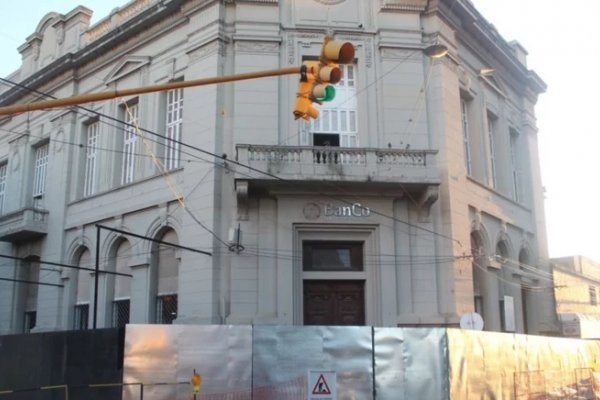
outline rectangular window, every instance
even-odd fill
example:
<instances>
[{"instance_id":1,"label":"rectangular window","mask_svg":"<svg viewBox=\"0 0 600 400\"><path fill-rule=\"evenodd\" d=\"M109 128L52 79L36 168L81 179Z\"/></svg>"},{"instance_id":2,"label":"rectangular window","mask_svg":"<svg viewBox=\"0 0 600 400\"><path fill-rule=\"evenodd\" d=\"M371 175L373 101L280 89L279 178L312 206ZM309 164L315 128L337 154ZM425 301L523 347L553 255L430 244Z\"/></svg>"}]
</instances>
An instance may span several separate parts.
<instances>
[{"instance_id":1,"label":"rectangular window","mask_svg":"<svg viewBox=\"0 0 600 400\"><path fill-rule=\"evenodd\" d=\"M303 271L363 271L363 242L348 242L326 241L303 241Z\"/></svg>"},{"instance_id":2,"label":"rectangular window","mask_svg":"<svg viewBox=\"0 0 600 400\"><path fill-rule=\"evenodd\" d=\"M85 156L84 192L83 193L84 197L93 195L96 191L97 163L98 140L99 136L99 122L95 122L88 125L87 126L86 151Z\"/></svg>"},{"instance_id":3,"label":"rectangular window","mask_svg":"<svg viewBox=\"0 0 600 400\"><path fill-rule=\"evenodd\" d=\"M589 286L589 290L590 304L596 306L598 303L597 298L597 294L596 287L594 286Z\"/></svg>"},{"instance_id":4,"label":"rectangular window","mask_svg":"<svg viewBox=\"0 0 600 400\"><path fill-rule=\"evenodd\" d=\"M511 168L511 172L513 187L513 199L518 202L522 201L522 197L521 188L519 164L518 155L518 141L519 133L511 128L510 133L510 148Z\"/></svg>"},{"instance_id":5,"label":"rectangular window","mask_svg":"<svg viewBox=\"0 0 600 400\"><path fill-rule=\"evenodd\" d=\"M324 146L323 137L327 136L326 145L337 147L358 147L357 95L356 82L356 65L352 64L349 65L340 65L342 72L342 78L335 88L336 92L335 97L332 101L324 102L321 106L317 106L320 113L319 118L310 122L310 131L313 136L313 146Z\"/></svg>"},{"instance_id":6,"label":"rectangular window","mask_svg":"<svg viewBox=\"0 0 600 400\"><path fill-rule=\"evenodd\" d=\"M0 214L2 213L4 205L5 196L6 190L7 168L7 163L3 163L5 164L0 164Z\"/></svg>"},{"instance_id":7,"label":"rectangular window","mask_svg":"<svg viewBox=\"0 0 600 400\"><path fill-rule=\"evenodd\" d=\"M74 323L73 328L76 330L84 330L88 329L89 304L77 304L74 308Z\"/></svg>"},{"instance_id":8,"label":"rectangular window","mask_svg":"<svg viewBox=\"0 0 600 400\"><path fill-rule=\"evenodd\" d=\"M467 175L472 175L472 166L470 146L469 131L469 123L468 104L467 99L461 98L461 118L463 134L464 157L465 165L467 171Z\"/></svg>"},{"instance_id":9,"label":"rectangular window","mask_svg":"<svg viewBox=\"0 0 600 400\"><path fill-rule=\"evenodd\" d=\"M112 326L115 327L125 327L125 325L129 323L130 305L130 299L121 299L119 300L114 300L113 303Z\"/></svg>"},{"instance_id":10,"label":"rectangular window","mask_svg":"<svg viewBox=\"0 0 600 400\"><path fill-rule=\"evenodd\" d=\"M175 89L167 92L166 113L166 136L164 160L164 165L167 170L178 168L180 165L180 143L182 135L183 111L183 89Z\"/></svg>"},{"instance_id":11,"label":"rectangular window","mask_svg":"<svg viewBox=\"0 0 600 400\"><path fill-rule=\"evenodd\" d=\"M33 198L42 198L45 192L48 160L49 148L49 144L46 144L39 147L35 150L35 162L34 166L33 187Z\"/></svg>"},{"instance_id":12,"label":"rectangular window","mask_svg":"<svg viewBox=\"0 0 600 400\"><path fill-rule=\"evenodd\" d=\"M497 188L496 168L495 145L495 127L497 120L494 116L488 113L487 117L488 125L488 135L490 163L491 171L490 170L491 176L490 175L491 183L492 188Z\"/></svg>"},{"instance_id":13,"label":"rectangular window","mask_svg":"<svg viewBox=\"0 0 600 400\"><path fill-rule=\"evenodd\" d=\"M164 294L162 295L158 295L156 299L156 319L157 323L162 324L172 324L177 317L178 303L178 298L177 294Z\"/></svg>"},{"instance_id":14,"label":"rectangular window","mask_svg":"<svg viewBox=\"0 0 600 400\"><path fill-rule=\"evenodd\" d=\"M135 178L135 169L137 158L137 144L138 108L138 104L124 105L124 120L126 123L123 130L123 154L122 171L121 184L127 184L133 182Z\"/></svg>"}]
</instances>

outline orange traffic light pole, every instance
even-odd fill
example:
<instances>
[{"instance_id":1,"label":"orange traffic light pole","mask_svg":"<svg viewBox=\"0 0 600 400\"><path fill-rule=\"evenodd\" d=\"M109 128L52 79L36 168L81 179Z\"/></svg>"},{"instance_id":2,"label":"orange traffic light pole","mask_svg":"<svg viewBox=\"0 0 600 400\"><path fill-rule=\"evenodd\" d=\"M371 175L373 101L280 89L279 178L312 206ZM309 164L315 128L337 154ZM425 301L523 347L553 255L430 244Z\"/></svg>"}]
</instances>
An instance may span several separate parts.
<instances>
[{"instance_id":1,"label":"orange traffic light pole","mask_svg":"<svg viewBox=\"0 0 600 400\"><path fill-rule=\"evenodd\" d=\"M295 74L300 74L301 67L289 67L278 69L261 71L194 80L173 82L164 84L135 88L109 91L81 95L61 99L57 99L0 107L0 115L12 115L30 111L64 107L127 96L143 94L182 88L199 86L253 79L276 76Z\"/></svg>"}]
</instances>

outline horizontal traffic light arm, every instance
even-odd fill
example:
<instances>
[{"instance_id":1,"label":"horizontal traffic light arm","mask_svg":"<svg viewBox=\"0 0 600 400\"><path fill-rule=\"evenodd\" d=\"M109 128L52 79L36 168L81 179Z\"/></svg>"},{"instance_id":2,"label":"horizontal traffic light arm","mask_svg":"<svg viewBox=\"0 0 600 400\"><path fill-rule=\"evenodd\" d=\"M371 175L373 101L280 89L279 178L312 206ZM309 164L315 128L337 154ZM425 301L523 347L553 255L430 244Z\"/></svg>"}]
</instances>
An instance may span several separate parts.
<instances>
[{"instance_id":1,"label":"horizontal traffic light arm","mask_svg":"<svg viewBox=\"0 0 600 400\"><path fill-rule=\"evenodd\" d=\"M103 100L108 100L121 97L164 91L175 89L207 85L268 77L295 74L300 74L301 67L289 67L278 69L261 71L194 80L173 82L164 84L127 89L87 94L60 99L56 99L9 106L4 107L0 107L0 115L12 115L32 111L71 106Z\"/></svg>"}]
</instances>

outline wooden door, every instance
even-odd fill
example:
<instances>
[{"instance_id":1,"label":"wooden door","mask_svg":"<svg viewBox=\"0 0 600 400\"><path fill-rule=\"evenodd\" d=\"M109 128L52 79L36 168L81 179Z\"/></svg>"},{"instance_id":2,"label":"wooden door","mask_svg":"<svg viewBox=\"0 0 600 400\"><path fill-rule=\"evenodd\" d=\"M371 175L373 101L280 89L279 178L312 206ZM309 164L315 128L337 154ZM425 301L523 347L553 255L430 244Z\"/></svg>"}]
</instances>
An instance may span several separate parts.
<instances>
[{"instance_id":1,"label":"wooden door","mask_svg":"<svg viewBox=\"0 0 600 400\"><path fill-rule=\"evenodd\" d=\"M364 289L364 280L304 280L304 325L365 325Z\"/></svg>"}]
</instances>

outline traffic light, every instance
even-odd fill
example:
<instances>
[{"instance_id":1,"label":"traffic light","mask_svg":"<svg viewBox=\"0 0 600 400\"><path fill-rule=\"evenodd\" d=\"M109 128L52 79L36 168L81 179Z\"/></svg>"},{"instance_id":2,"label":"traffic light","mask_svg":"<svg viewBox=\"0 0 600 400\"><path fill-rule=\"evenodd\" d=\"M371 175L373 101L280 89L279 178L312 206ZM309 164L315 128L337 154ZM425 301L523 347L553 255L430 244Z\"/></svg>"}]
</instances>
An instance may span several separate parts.
<instances>
[{"instance_id":1,"label":"traffic light","mask_svg":"<svg viewBox=\"0 0 600 400\"><path fill-rule=\"evenodd\" d=\"M348 42L334 41L329 36L325 36L318 61L305 61L301 67L301 74L295 107L293 113L296 119L302 118L306 120L318 118L319 112L311 103L316 103L320 104L325 101L332 101L335 97L335 88L333 85L338 83L342 78L342 71L337 63L344 64L351 63L354 59L354 48L352 44Z\"/></svg>"}]
</instances>

